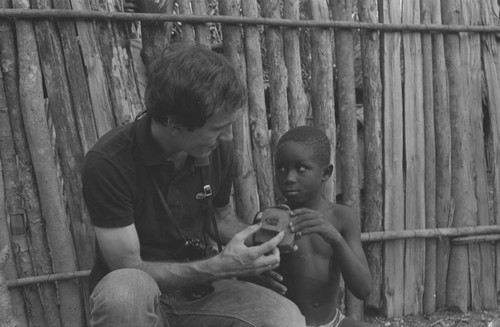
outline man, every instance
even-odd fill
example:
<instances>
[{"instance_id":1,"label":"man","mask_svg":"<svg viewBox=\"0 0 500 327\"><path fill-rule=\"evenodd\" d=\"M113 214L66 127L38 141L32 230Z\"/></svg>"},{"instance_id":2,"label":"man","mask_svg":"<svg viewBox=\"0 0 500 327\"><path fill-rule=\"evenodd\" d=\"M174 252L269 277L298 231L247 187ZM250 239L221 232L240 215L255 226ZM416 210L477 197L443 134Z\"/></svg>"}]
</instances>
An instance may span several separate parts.
<instances>
[{"instance_id":1,"label":"man","mask_svg":"<svg viewBox=\"0 0 500 327\"><path fill-rule=\"evenodd\" d=\"M96 260L91 276L93 290L90 300L92 326L304 326L305 322L297 307L290 301L270 290L251 283L238 280L234 277L256 276L279 266L280 256L276 246L283 237L282 233L262 245L249 247L244 243L260 228L260 224L248 226L226 213L231 191L233 161L231 125L236 119L246 98L245 91L235 71L224 57L204 48L183 44L176 44L166 49L152 67L145 96L146 113L132 123L114 129L101 138L85 157L83 172L84 197L94 228L98 246ZM219 253L213 253L207 245L212 239L219 244Z\"/></svg>"}]
</instances>

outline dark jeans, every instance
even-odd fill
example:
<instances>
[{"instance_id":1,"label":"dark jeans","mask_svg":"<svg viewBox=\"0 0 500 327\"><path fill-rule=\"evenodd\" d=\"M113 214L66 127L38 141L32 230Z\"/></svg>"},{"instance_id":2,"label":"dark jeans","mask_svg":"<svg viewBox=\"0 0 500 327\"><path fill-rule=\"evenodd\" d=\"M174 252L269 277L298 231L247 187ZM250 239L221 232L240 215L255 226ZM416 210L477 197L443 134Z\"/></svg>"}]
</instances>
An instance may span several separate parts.
<instances>
[{"instance_id":1,"label":"dark jeans","mask_svg":"<svg viewBox=\"0 0 500 327\"><path fill-rule=\"evenodd\" d=\"M146 273L136 269L122 269L111 272L102 279L94 290L90 298L91 312L91 326L95 327L108 326L124 326L191 327L211 326L218 327L232 326L259 327L305 327L305 320L296 305L284 297L270 290L251 283L233 279L223 280L213 283L215 289L213 293L203 298L195 300L184 300L177 291L170 294L162 294L153 278Z\"/></svg>"}]
</instances>

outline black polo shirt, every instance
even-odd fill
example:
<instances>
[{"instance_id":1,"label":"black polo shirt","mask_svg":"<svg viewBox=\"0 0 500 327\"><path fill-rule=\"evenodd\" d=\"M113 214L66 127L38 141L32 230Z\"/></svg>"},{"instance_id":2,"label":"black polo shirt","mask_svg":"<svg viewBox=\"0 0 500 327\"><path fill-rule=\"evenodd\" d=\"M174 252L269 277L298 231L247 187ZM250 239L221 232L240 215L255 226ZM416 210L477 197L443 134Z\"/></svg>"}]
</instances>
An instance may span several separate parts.
<instances>
[{"instance_id":1,"label":"black polo shirt","mask_svg":"<svg viewBox=\"0 0 500 327\"><path fill-rule=\"evenodd\" d=\"M135 224L140 242L142 259L146 261L158 261L172 259L172 255L182 242L171 219L173 219L182 232L182 236L203 239L204 224L209 218L208 203L204 200L197 199L196 195L202 191L204 185L209 184L213 194L212 202L215 207L223 207L229 203L233 173L233 154L232 143L220 141L218 146L204 162L193 157L188 156L182 168L174 174L173 163L167 161L158 145L151 135L151 118L146 114L143 118L112 130L103 136L85 156L83 167L83 195L93 225L104 228L122 227ZM97 257L93 272L98 281L108 270L98 250ZM153 183L153 178L157 181L171 211L173 217L168 217Z\"/></svg>"}]
</instances>

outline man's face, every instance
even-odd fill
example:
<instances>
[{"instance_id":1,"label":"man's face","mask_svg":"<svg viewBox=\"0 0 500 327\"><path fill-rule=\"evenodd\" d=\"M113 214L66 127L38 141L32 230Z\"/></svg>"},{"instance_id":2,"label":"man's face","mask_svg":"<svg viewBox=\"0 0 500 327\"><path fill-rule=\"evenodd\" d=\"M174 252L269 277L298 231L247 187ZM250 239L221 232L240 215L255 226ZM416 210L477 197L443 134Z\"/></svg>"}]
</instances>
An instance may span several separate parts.
<instances>
[{"instance_id":1,"label":"man's face","mask_svg":"<svg viewBox=\"0 0 500 327\"><path fill-rule=\"evenodd\" d=\"M217 113L208 119L204 126L195 129L191 131L185 128L182 129L179 136L182 143L182 150L194 157L207 157L217 146L217 140L232 140L232 124L241 112L240 110L231 113L223 112Z\"/></svg>"}]
</instances>

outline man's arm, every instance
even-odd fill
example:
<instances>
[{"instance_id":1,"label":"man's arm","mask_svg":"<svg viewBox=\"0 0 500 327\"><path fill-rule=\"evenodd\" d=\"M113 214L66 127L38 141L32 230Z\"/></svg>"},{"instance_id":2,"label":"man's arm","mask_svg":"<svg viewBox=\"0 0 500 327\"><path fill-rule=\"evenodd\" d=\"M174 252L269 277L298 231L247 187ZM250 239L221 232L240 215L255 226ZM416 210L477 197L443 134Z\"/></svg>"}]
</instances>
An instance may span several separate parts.
<instances>
[{"instance_id":1,"label":"man's arm","mask_svg":"<svg viewBox=\"0 0 500 327\"><path fill-rule=\"evenodd\" d=\"M231 238L237 233L248 227L249 225L242 221L236 214L230 205L223 207L214 207L214 213L222 243L224 244L228 243ZM244 244L250 245L252 244L251 239L248 239Z\"/></svg>"},{"instance_id":2,"label":"man's arm","mask_svg":"<svg viewBox=\"0 0 500 327\"><path fill-rule=\"evenodd\" d=\"M276 247L284 235L279 234L271 240L261 245L254 247L247 247L243 242L259 229L260 225L250 226L232 237L221 253L208 259L183 263L175 262L158 262L142 261L140 254L140 244L134 224L125 227L113 228L94 227L96 237L105 260L111 270L126 268L135 268L145 271L154 278L162 290L168 290L185 287L201 283L234 277L260 274L265 271L276 268L279 264L279 252Z\"/></svg>"}]
</instances>

